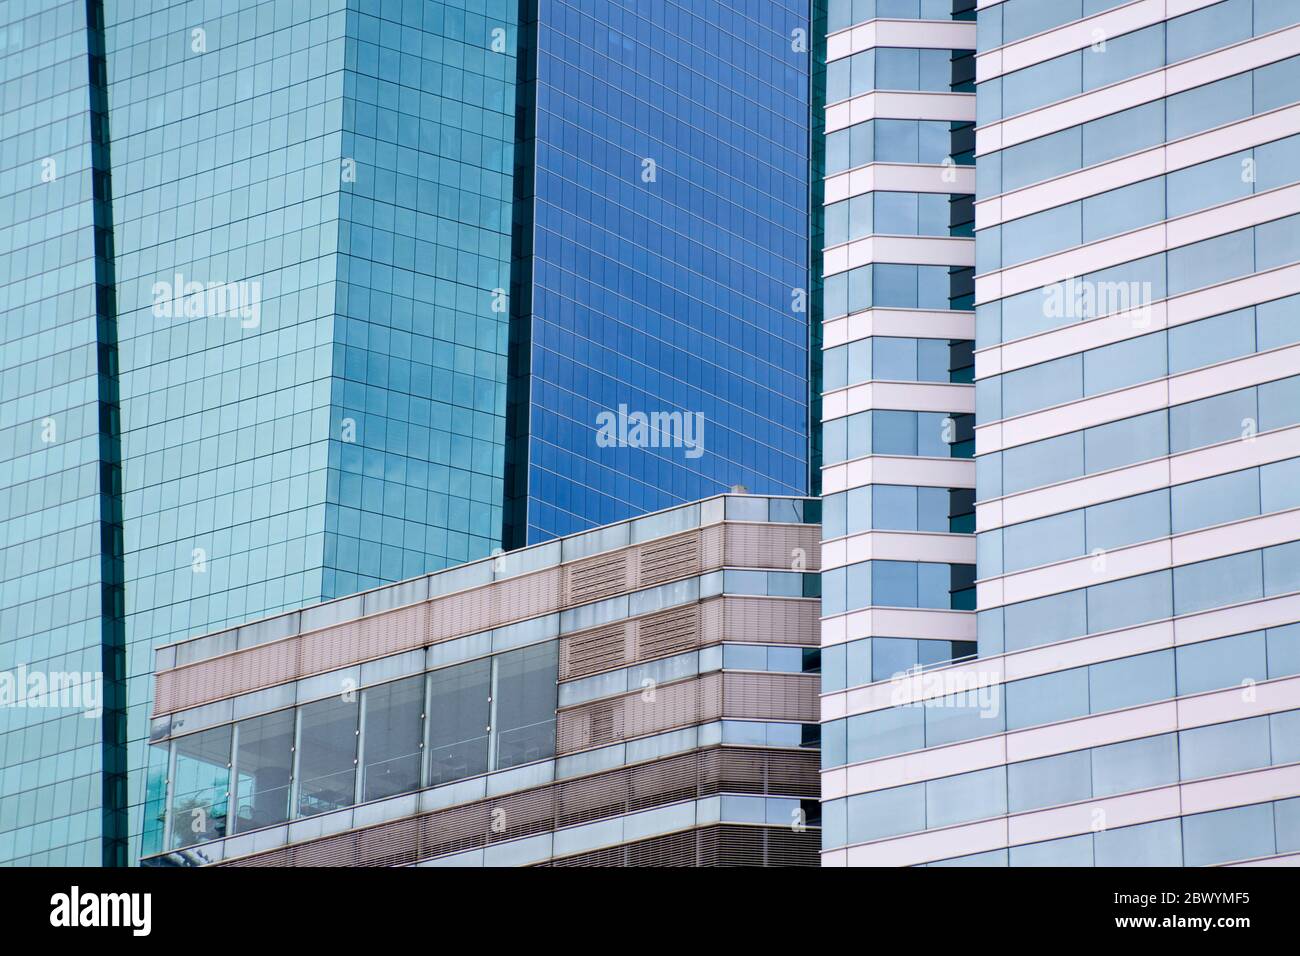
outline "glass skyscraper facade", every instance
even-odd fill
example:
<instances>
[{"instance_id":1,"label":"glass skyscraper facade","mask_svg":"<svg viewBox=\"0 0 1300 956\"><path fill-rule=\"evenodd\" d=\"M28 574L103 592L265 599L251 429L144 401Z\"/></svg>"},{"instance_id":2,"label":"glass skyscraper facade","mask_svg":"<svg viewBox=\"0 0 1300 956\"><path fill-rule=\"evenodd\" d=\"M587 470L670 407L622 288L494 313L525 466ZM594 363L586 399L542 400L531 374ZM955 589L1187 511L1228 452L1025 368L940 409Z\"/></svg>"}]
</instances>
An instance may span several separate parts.
<instances>
[{"instance_id":1,"label":"glass skyscraper facade","mask_svg":"<svg viewBox=\"0 0 1300 956\"><path fill-rule=\"evenodd\" d=\"M112 252L100 35L83 2L21 1L0 7L0 90L3 96L0 203L0 674L0 861L96 865L121 853L114 802L121 795L120 700L112 679L120 664L120 528L116 498L115 397L107 375L115 365L112 301ZM43 695L49 680L66 678L90 695L77 706L49 707ZM106 674L97 703L95 674Z\"/></svg>"},{"instance_id":2,"label":"glass skyscraper facade","mask_svg":"<svg viewBox=\"0 0 1300 956\"><path fill-rule=\"evenodd\" d=\"M823 862L830 865L1124 866L1293 863L1300 848L1300 531L1300 432L1300 172L1300 3L1269 0L1140 4L1087 0L981 1L978 12L975 339L978 658L950 666L872 675L873 684L823 696Z\"/></svg>"},{"instance_id":3,"label":"glass skyscraper facade","mask_svg":"<svg viewBox=\"0 0 1300 956\"><path fill-rule=\"evenodd\" d=\"M804 0L643 3L632 0L538 0L531 25L536 61L535 107L525 161L533 165L533 181L523 208L530 217L519 301L522 349L512 417L522 440L513 454L509 538L519 546L743 486L753 493L802 494L808 490L808 3ZM651 420L645 436L638 436L635 415ZM600 430L612 418L617 434Z\"/></svg>"},{"instance_id":4,"label":"glass skyscraper facade","mask_svg":"<svg viewBox=\"0 0 1300 956\"><path fill-rule=\"evenodd\" d=\"M166 784L165 768L145 769L153 646L488 556L493 551L742 486L758 492L807 492L807 14L804 3L623 6L484 0L215 0L6 5L3 19L5 168L15 171L5 197L2 495L6 528L0 670L103 673L108 718L29 708L1 712L0 862L126 863L153 849L141 840ZM623 421L601 436L601 410Z\"/></svg>"}]
</instances>

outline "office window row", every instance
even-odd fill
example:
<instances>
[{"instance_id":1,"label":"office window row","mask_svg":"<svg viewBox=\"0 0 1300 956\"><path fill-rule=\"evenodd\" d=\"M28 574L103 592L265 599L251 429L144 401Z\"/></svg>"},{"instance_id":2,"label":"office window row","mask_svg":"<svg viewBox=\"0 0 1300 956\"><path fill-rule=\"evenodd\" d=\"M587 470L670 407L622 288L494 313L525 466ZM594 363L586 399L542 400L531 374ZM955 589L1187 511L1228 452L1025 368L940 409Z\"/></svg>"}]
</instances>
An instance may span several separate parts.
<instances>
[{"instance_id":1,"label":"office window row","mask_svg":"<svg viewBox=\"0 0 1300 956\"><path fill-rule=\"evenodd\" d=\"M822 769L867 761L951 743L1168 700L1179 696L1223 689L1300 674L1300 624L1292 624L1074 668L929 700L922 705L900 706L851 716L823 724ZM840 664L825 655L824 680L838 680ZM854 679L865 675L859 655L859 669L845 677L846 687L858 686ZM891 679L895 672L873 680Z\"/></svg>"},{"instance_id":2,"label":"office window row","mask_svg":"<svg viewBox=\"0 0 1300 956\"><path fill-rule=\"evenodd\" d=\"M1134 322L1142 322L1144 310L1157 301L1300 261L1300 216L1288 216L1092 272L1083 276L1052 283L979 306L976 311L977 337L981 344L1008 341L1106 315L1134 311Z\"/></svg>"},{"instance_id":3,"label":"office window row","mask_svg":"<svg viewBox=\"0 0 1300 956\"><path fill-rule=\"evenodd\" d=\"M917 608L974 610L975 604L975 565L885 560L869 560L826 571L822 575L822 616L829 616L874 606Z\"/></svg>"},{"instance_id":4,"label":"office window row","mask_svg":"<svg viewBox=\"0 0 1300 956\"><path fill-rule=\"evenodd\" d=\"M981 156L977 168L977 194L980 200L1010 191L1276 109L1300 99L1300 56L1283 60L1102 117Z\"/></svg>"},{"instance_id":5,"label":"office window row","mask_svg":"<svg viewBox=\"0 0 1300 956\"><path fill-rule=\"evenodd\" d=\"M829 320L873 308L906 308L936 310L968 310L973 307L974 273L970 267L884 263L873 263L829 276L824 281L823 321Z\"/></svg>"},{"instance_id":6,"label":"office window row","mask_svg":"<svg viewBox=\"0 0 1300 956\"><path fill-rule=\"evenodd\" d=\"M1300 674L1300 625L1294 624L1204 641L1027 678L1002 685L1006 730L1016 730L1166 700L1174 697L1225 689Z\"/></svg>"},{"instance_id":7,"label":"office window row","mask_svg":"<svg viewBox=\"0 0 1300 956\"><path fill-rule=\"evenodd\" d=\"M1187 781L1300 761L1300 711L1293 711L1133 740L827 801L824 810L824 847L842 846L936 828L1068 804Z\"/></svg>"},{"instance_id":8,"label":"office window row","mask_svg":"<svg viewBox=\"0 0 1300 956\"><path fill-rule=\"evenodd\" d=\"M1105 37L1089 46L980 83L979 95L979 124L984 125L1090 91L1266 33L1300 22L1300 4L1287 0L1223 0L1219 3L1118 36Z\"/></svg>"},{"instance_id":9,"label":"office window row","mask_svg":"<svg viewBox=\"0 0 1300 956\"><path fill-rule=\"evenodd\" d=\"M978 636L982 655L1019 650L1095 633L1124 628L1219 607L1300 591L1300 542L1291 542L1126 578L981 611L977 617Z\"/></svg>"},{"instance_id":10,"label":"office window row","mask_svg":"<svg viewBox=\"0 0 1300 956\"><path fill-rule=\"evenodd\" d=\"M874 335L823 351L823 391L827 392L870 381L969 383L974 375L973 343L969 340L923 339Z\"/></svg>"},{"instance_id":11,"label":"office window row","mask_svg":"<svg viewBox=\"0 0 1300 956\"><path fill-rule=\"evenodd\" d=\"M956 237L974 237L973 195L961 194L874 191L825 206L824 243L825 248L874 235Z\"/></svg>"},{"instance_id":12,"label":"office window row","mask_svg":"<svg viewBox=\"0 0 1300 956\"><path fill-rule=\"evenodd\" d=\"M970 533L974 531L974 488L942 488L875 484L858 487L826 496L824 506L823 540L875 530L900 531L926 531L944 533Z\"/></svg>"},{"instance_id":13,"label":"office window row","mask_svg":"<svg viewBox=\"0 0 1300 956\"><path fill-rule=\"evenodd\" d=\"M825 153L826 176L873 163L928 164L940 165L948 161L960 165L974 165L974 125L969 123L930 120L874 119L826 134Z\"/></svg>"},{"instance_id":14,"label":"office window row","mask_svg":"<svg viewBox=\"0 0 1300 956\"><path fill-rule=\"evenodd\" d=\"M828 63L826 67L826 103L834 103L875 90L933 92L974 92L974 50L917 49L886 47L874 47Z\"/></svg>"},{"instance_id":15,"label":"office window row","mask_svg":"<svg viewBox=\"0 0 1300 956\"><path fill-rule=\"evenodd\" d=\"M1236 439L1249 440L1259 433L1300 423L1300 375L1221 394L980 456L977 460L978 490L985 500Z\"/></svg>"},{"instance_id":16,"label":"office window row","mask_svg":"<svg viewBox=\"0 0 1300 956\"><path fill-rule=\"evenodd\" d=\"M1300 296L1291 296L1247 308L1224 313L990 377L976 384L977 417L980 422L988 423L1196 369L1291 344L1300 341L1300 325L1293 320L1300 308Z\"/></svg>"},{"instance_id":17,"label":"office window row","mask_svg":"<svg viewBox=\"0 0 1300 956\"><path fill-rule=\"evenodd\" d=\"M988 7L980 11L977 19L978 38L977 45L980 52L986 52L995 48L1082 18L1091 16L1122 4L1125 0L1006 0L1006 2Z\"/></svg>"},{"instance_id":18,"label":"office window row","mask_svg":"<svg viewBox=\"0 0 1300 956\"><path fill-rule=\"evenodd\" d=\"M990 577L1087 555L1165 537L1259 515L1300 507L1300 457L1228 473L983 532L979 537L979 576Z\"/></svg>"},{"instance_id":19,"label":"office window row","mask_svg":"<svg viewBox=\"0 0 1300 956\"><path fill-rule=\"evenodd\" d=\"M976 267L977 274L984 274L1151 225L1296 182L1300 175L1300 136L1293 136L1107 191L981 230Z\"/></svg>"},{"instance_id":20,"label":"office window row","mask_svg":"<svg viewBox=\"0 0 1300 956\"><path fill-rule=\"evenodd\" d=\"M877 18L888 19L975 20L975 0L827 0L827 31L830 33Z\"/></svg>"},{"instance_id":21,"label":"office window row","mask_svg":"<svg viewBox=\"0 0 1300 956\"><path fill-rule=\"evenodd\" d=\"M869 637L823 648L821 658L823 666L821 692L825 694L888 679L905 672L939 666L975 656L977 642L884 637Z\"/></svg>"},{"instance_id":22,"label":"office window row","mask_svg":"<svg viewBox=\"0 0 1300 956\"><path fill-rule=\"evenodd\" d=\"M650 686L657 686L724 669L757 671L773 673L817 673L820 669L820 649L784 646L770 646L751 644L721 644L561 683L559 687L559 707L568 707L598 699L620 695Z\"/></svg>"},{"instance_id":23,"label":"office window row","mask_svg":"<svg viewBox=\"0 0 1300 956\"><path fill-rule=\"evenodd\" d=\"M974 416L967 414L886 410L868 410L826 422L823 427L823 465L830 465L870 455L890 455L963 458L973 457L973 442Z\"/></svg>"},{"instance_id":24,"label":"office window row","mask_svg":"<svg viewBox=\"0 0 1300 956\"><path fill-rule=\"evenodd\" d=\"M338 695L178 737L171 741L165 830L172 849L323 813L554 756L558 643L550 642L362 689L344 686Z\"/></svg>"},{"instance_id":25,"label":"office window row","mask_svg":"<svg viewBox=\"0 0 1300 956\"><path fill-rule=\"evenodd\" d=\"M934 862L928 866L1034 867L1055 866L1144 867L1169 866L1206 866L1300 851L1300 797L1121 827Z\"/></svg>"}]
</instances>

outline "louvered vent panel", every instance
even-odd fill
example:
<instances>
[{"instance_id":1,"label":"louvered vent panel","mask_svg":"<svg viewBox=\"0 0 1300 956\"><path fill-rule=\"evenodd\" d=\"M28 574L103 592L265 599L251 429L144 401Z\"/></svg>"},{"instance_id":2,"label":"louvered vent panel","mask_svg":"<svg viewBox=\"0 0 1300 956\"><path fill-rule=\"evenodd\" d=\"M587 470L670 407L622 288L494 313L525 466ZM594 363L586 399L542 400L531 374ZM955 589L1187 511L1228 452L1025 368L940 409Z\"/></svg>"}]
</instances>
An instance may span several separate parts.
<instances>
[{"instance_id":1,"label":"louvered vent panel","mask_svg":"<svg viewBox=\"0 0 1300 956\"><path fill-rule=\"evenodd\" d=\"M723 677L723 712L727 717L814 722L819 720L820 675L725 673Z\"/></svg>"},{"instance_id":2,"label":"louvered vent panel","mask_svg":"<svg viewBox=\"0 0 1300 956\"><path fill-rule=\"evenodd\" d=\"M420 831L420 859L426 859L482 847L486 845L491 823L491 807L486 803L477 803L436 812L422 817Z\"/></svg>"},{"instance_id":3,"label":"louvered vent panel","mask_svg":"<svg viewBox=\"0 0 1300 956\"><path fill-rule=\"evenodd\" d=\"M700 768L697 755L691 753L671 757L629 769L629 811L633 812L666 803L695 798L699 787Z\"/></svg>"},{"instance_id":4,"label":"louvered vent panel","mask_svg":"<svg viewBox=\"0 0 1300 956\"><path fill-rule=\"evenodd\" d=\"M689 650L698 645L700 613L699 605L692 605L685 608L662 612L648 616L636 622L636 659L642 661L671 655Z\"/></svg>"},{"instance_id":5,"label":"louvered vent panel","mask_svg":"<svg viewBox=\"0 0 1300 956\"><path fill-rule=\"evenodd\" d=\"M724 599L723 639L735 641L788 644L815 647L820 643L819 621L820 602L807 600L729 596Z\"/></svg>"},{"instance_id":6,"label":"louvered vent panel","mask_svg":"<svg viewBox=\"0 0 1300 956\"><path fill-rule=\"evenodd\" d=\"M721 597L715 597L703 601L698 604L699 624L699 646L708 646L722 641L724 636L724 623L726 603L732 599Z\"/></svg>"},{"instance_id":7,"label":"louvered vent panel","mask_svg":"<svg viewBox=\"0 0 1300 956\"><path fill-rule=\"evenodd\" d=\"M725 525L717 524L700 529L700 540L701 565L703 569L716 569L724 566L725 544L726 537L725 530Z\"/></svg>"},{"instance_id":8,"label":"louvered vent panel","mask_svg":"<svg viewBox=\"0 0 1300 956\"><path fill-rule=\"evenodd\" d=\"M568 680L623 666L630 661L627 653L628 633L633 626L632 622L624 622L566 636L561 638L561 647L559 680Z\"/></svg>"},{"instance_id":9,"label":"louvered vent panel","mask_svg":"<svg viewBox=\"0 0 1300 956\"><path fill-rule=\"evenodd\" d=\"M704 867L725 866L762 866L764 861L764 828L747 827L713 826L703 828L699 836L699 865Z\"/></svg>"},{"instance_id":10,"label":"louvered vent panel","mask_svg":"<svg viewBox=\"0 0 1300 956\"><path fill-rule=\"evenodd\" d=\"M768 775L765 785L765 793L804 798L817 798L820 794L820 753L815 749L797 751L771 752L767 767Z\"/></svg>"},{"instance_id":11,"label":"louvered vent panel","mask_svg":"<svg viewBox=\"0 0 1300 956\"><path fill-rule=\"evenodd\" d=\"M685 534L644 545L639 549L639 571L638 586L645 587L698 574L700 567L700 549L699 532L693 531Z\"/></svg>"},{"instance_id":12,"label":"louvered vent panel","mask_svg":"<svg viewBox=\"0 0 1300 956\"><path fill-rule=\"evenodd\" d=\"M538 572L504 580L488 588L479 589L485 605L482 618L468 618L465 633L472 633L483 629L485 620L493 627L559 610L561 573L559 569L553 568Z\"/></svg>"},{"instance_id":13,"label":"louvered vent panel","mask_svg":"<svg viewBox=\"0 0 1300 956\"><path fill-rule=\"evenodd\" d=\"M712 769L718 792L745 793L763 793L767 776L767 759L763 751L723 748L709 752L709 756L715 765Z\"/></svg>"},{"instance_id":14,"label":"louvered vent panel","mask_svg":"<svg viewBox=\"0 0 1300 956\"><path fill-rule=\"evenodd\" d=\"M623 698L586 705L566 711L560 711L557 715L557 753L565 753L616 742L623 737Z\"/></svg>"},{"instance_id":15,"label":"louvered vent panel","mask_svg":"<svg viewBox=\"0 0 1300 956\"><path fill-rule=\"evenodd\" d=\"M548 865L556 867L684 867L696 865L696 829L681 832L609 848L604 848L551 861Z\"/></svg>"},{"instance_id":16,"label":"louvered vent panel","mask_svg":"<svg viewBox=\"0 0 1300 956\"><path fill-rule=\"evenodd\" d=\"M409 818L358 831L356 846L356 866L387 866L406 865L417 861L419 850L419 819Z\"/></svg>"},{"instance_id":17,"label":"louvered vent panel","mask_svg":"<svg viewBox=\"0 0 1300 956\"><path fill-rule=\"evenodd\" d=\"M799 867L819 865L820 834L817 830L807 829L800 833L788 828L719 825L702 829L700 833L700 866L734 866Z\"/></svg>"},{"instance_id":18,"label":"louvered vent panel","mask_svg":"<svg viewBox=\"0 0 1300 956\"><path fill-rule=\"evenodd\" d=\"M290 853L287 848L280 848L255 855L238 859L222 865L252 867L284 867L292 865Z\"/></svg>"},{"instance_id":19,"label":"louvered vent panel","mask_svg":"<svg viewBox=\"0 0 1300 956\"><path fill-rule=\"evenodd\" d=\"M625 853L623 847L616 846L539 864L539 867L619 867L624 866Z\"/></svg>"},{"instance_id":20,"label":"louvered vent panel","mask_svg":"<svg viewBox=\"0 0 1300 956\"><path fill-rule=\"evenodd\" d=\"M689 830L678 833L670 834L652 839L628 844L625 848L625 867L685 867L697 865L698 860L697 841L697 830Z\"/></svg>"},{"instance_id":21,"label":"louvered vent panel","mask_svg":"<svg viewBox=\"0 0 1300 956\"><path fill-rule=\"evenodd\" d=\"M820 567L820 526L771 526L751 524L727 524L725 536L725 562L726 566L814 571Z\"/></svg>"},{"instance_id":22,"label":"louvered vent panel","mask_svg":"<svg viewBox=\"0 0 1300 956\"><path fill-rule=\"evenodd\" d=\"M489 807L492 823L489 834L489 843L495 843L553 830L556 810L554 787L546 787L508 795L492 802Z\"/></svg>"},{"instance_id":23,"label":"louvered vent panel","mask_svg":"<svg viewBox=\"0 0 1300 956\"><path fill-rule=\"evenodd\" d=\"M258 646L159 674L157 684L161 695L154 708L155 715L168 713L293 679L297 675L299 638L292 638Z\"/></svg>"},{"instance_id":24,"label":"louvered vent panel","mask_svg":"<svg viewBox=\"0 0 1300 956\"><path fill-rule=\"evenodd\" d=\"M356 858L356 848L357 833L344 833L290 847L293 866L353 866Z\"/></svg>"},{"instance_id":25,"label":"louvered vent panel","mask_svg":"<svg viewBox=\"0 0 1300 956\"><path fill-rule=\"evenodd\" d=\"M652 694L646 695L641 693L624 698L623 722L625 737L635 737L696 723L699 719L699 680L687 680L675 684L655 686Z\"/></svg>"},{"instance_id":26,"label":"louvered vent panel","mask_svg":"<svg viewBox=\"0 0 1300 956\"><path fill-rule=\"evenodd\" d=\"M612 773L564 783L559 788L556 825L562 827L618 815L627 811L627 770L619 770Z\"/></svg>"},{"instance_id":27,"label":"louvered vent panel","mask_svg":"<svg viewBox=\"0 0 1300 956\"><path fill-rule=\"evenodd\" d=\"M820 831L812 829L797 832L791 828L765 828L766 846L766 854L764 865L770 867L816 867L820 865Z\"/></svg>"},{"instance_id":28,"label":"louvered vent panel","mask_svg":"<svg viewBox=\"0 0 1300 956\"><path fill-rule=\"evenodd\" d=\"M566 581L565 596L566 604L580 604L598 600L625 592L629 588L628 573L628 551L622 551L614 554L604 555L569 565L565 569Z\"/></svg>"},{"instance_id":29,"label":"louvered vent panel","mask_svg":"<svg viewBox=\"0 0 1300 956\"><path fill-rule=\"evenodd\" d=\"M819 832L812 829L799 833L783 828L734 826L723 825L698 828L552 861L547 865L557 867L609 866L621 867L644 866L786 866L815 867L819 865Z\"/></svg>"}]
</instances>

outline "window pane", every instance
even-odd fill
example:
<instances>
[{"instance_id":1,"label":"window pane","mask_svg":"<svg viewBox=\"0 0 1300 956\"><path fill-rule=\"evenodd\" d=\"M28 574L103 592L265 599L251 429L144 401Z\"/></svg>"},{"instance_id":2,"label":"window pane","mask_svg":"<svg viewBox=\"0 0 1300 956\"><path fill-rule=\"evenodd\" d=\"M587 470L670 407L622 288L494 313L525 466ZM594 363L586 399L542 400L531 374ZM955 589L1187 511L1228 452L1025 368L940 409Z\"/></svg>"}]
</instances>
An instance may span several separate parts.
<instances>
[{"instance_id":1,"label":"window pane","mask_svg":"<svg viewBox=\"0 0 1300 956\"><path fill-rule=\"evenodd\" d=\"M1087 473L1091 474L1168 454L1168 434L1165 411L1158 411L1087 429L1084 433L1084 459Z\"/></svg>"},{"instance_id":2,"label":"window pane","mask_svg":"<svg viewBox=\"0 0 1300 956\"><path fill-rule=\"evenodd\" d=\"M1202 866L1269 855L1275 852L1273 805L1266 803L1188 816L1183 819L1184 863L1188 866Z\"/></svg>"},{"instance_id":3,"label":"window pane","mask_svg":"<svg viewBox=\"0 0 1300 956\"><path fill-rule=\"evenodd\" d=\"M1189 780L1269 766L1270 760L1270 742L1269 721L1266 716L1182 731L1179 736L1181 779Z\"/></svg>"},{"instance_id":4,"label":"window pane","mask_svg":"<svg viewBox=\"0 0 1300 956\"><path fill-rule=\"evenodd\" d=\"M1251 353L1255 350L1255 310L1251 308L1227 313L1169 329L1168 333L1170 365L1170 373L1176 373L1205 366Z\"/></svg>"},{"instance_id":5,"label":"window pane","mask_svg":"<svg viewBox=\"0 0 1300 956\"><path fill-rule=\"evenodd\" d=\"M1263 593L1263 571L1260 551L1253 551L1189 565L1175 569L1174 578L1175 612L1180 615L1218 606L1232 604L1261 597Z\"/></svg>"},{"instance_id":6,"label":"window pane","mask_svg":"<svg viewBox=\"0 0 1300 956\"><path fill-rule=\"evenodd\" d=\"M1252 422L1258 427L1259 420L1256 403L1256 390L1251 387L1172 407L1169 412L1169 451L1175 453L1235 438L1243 437Z\"/></svg>"},{"instance_id":7,"label":"window pane","mask_svg":"<svg viewBox=\"0 0 1300 956\"><path fill-rule=\"evenodd\" d=\"M496 672L494 684L495 720L494 735L495 769L501 769L554 756L557 664L557 643L549 643L500 655L495 660Z\"/></svg>"},{"instance_id":8,"label":"window pane","mask_svg":"<svg viewBox=\"0 0 1300 956\"><path fill-rule=\"evenodd\" d=\"M1008 573L1039 566L1078 556L1085 552L1084 515L1083 511L1074 511L1004 528L1005 569Z\"/></svg>"},{"instance_id":9,"label":"window pane","mask_svg":"<svg viewBox=\"0 0 1300 956\"><path fill-rule=\"evenodd\" d=\"M1015 813L1045 807L1056 806L1092 797L1090 751L1084 750L1041 759L1012 764L1008 767L1009 811Z\"/></svg>"},{"instance_id":10,"label":"window pane","mask_svg":"<svg viewBox=\"0 0 1300 956\"><path fill-rule=\"evenodd\" d=\"M1254 468L1176 486L1172 490L1173 531L1177 533L1223 523L1260 514L1260 505L1258 472Z\"/></svg>"},{"instance_id":11,"label":"window pane","mask_svg":"<svg viewBox=\"0 0 1300 956\"><path fill-rule=\"evenodd\" d=\"M1157 652L1095 664L1089 667L1091 713L1099 713L1175 697L1174 659L1172 649Z\"/></svg>"},{"instance_id":12,"label":"window pane","mask_svg":"<svg viewBox=\"0 0 1300 956\"><path fill-rule=\"evenodd\" d=\"M1134 543L1156 539L1169 534L1169 493L1166 488L1156 491L1090 507L1086 511L1086 545L1089 552L1095 549L1110 549Z\"/></svg>"},{"instance_id":13,"label":"window pane","mask_svg":"<svg viewBox=\"0 0 1300 956\"><path fill-rule=\"evenodd\" d=\"M1125 627L1171 616L1173 601L1169 571L1162 571L1098 585L1088 588L1087 604L1088 612L1088 632L1093 633Z\"/></svg>"},{"instance_id":14,"label":"window pane","mask_svg":"<svg viewBox=\"0 0 1300 956\"><path fill-rule=\"evenodd\" d=\"M1101 867L1169 867L1182 865L1181 825L1179 819L1169 819L1141 825L1098 831L1094 836L1095 865Z\"/></svg>"},{"instance_id":15,"label":"window pane","mask_svg":"<svg viewBox=\"0 0 1300 956\"><path fill-rule=\"evenodd\" d=\"M1093 865L1092 834L1085 834L1076 836L1034 844L1010 847L1011 867L1089 867Z\"/></svg>"},{"instance_id":16,"label":"window pane","mask_svg":"<svg viewBox=\"0 0 1300 956\"><path fill-rule=\"evenodd\" d=\"M229 724L213 729L180 737L174 742L175 762L172 777L172 797L170 818L171 849L183 847L225 836L226 828L232 729Z\"/></svg>"},{"instance_id":17,"label":"window pane","mask_svg":"<svg viewBox=\"0 0 1300 956\"><path fill-rule=\"evenodd\" d=\"M436 785L485 772L488 768L488 726L490 718L490 660L484 659L435 671L430 675L429 734L429 785Z\"/></svg>"},{"instance_id":18,"label":"window pane","mask_svg":"<svg viewBox=\"0 0 1300 956\"><path fill-rule=\"evenodd\" d=\"M925 826L925 804L923 783L854 796L848 798L848 843L854 843L923 830Z\"/></svg>"},{"instance_id":19,"label":"window pane","mask_svg":"<svg viewBox=\"0 0 1300 956\"><path fill-rule=\"evenodd\" d=\"M298 755L297 811L299 816L308 816L350 806L355 803L356 758L359 706L355 699L351 701L336 697L309 704L302 708Z\"/></svg>"},{"instance_id":20,"label":"window pane","mask_svg":"<svg viewBox=\"0 0 1300 956\"><path fill-rule=\"evenodd\" d=\"M419 789L422 751L425 679L422 675L368 689L364 693L363 758L362 799L368 801Z\"/></svg>"},{"instance_id":21,"label":"window pane","mask_svg":"<svg viewBox=\"0 0 1300 956\"><path fill-rule=\"evenodd\" d=\"M1007 788L1005 768L1000 766L957 776L929 781L926 785L926 828L934 828L962 822L1004 815L1007 810Z\"/></svg>"},{"instance_id":22,"label":"window pane","mask_svg":"<svg viewBox=\"0 0 1300 956\"><path fill-rule=\"evenodd\" d=\"M1093 789L1095 798L1165 785L1177 781L1179 770L1176 734L1165 735L1093 748Z\"/></svg>"},{"instance_id":23,"label":"window pane","mask_svg":"<svg viewBox=\"0 0 1300 956\"><path fill-rule=\"evenodd\" d=\"M292 766L295 712L291 709L241 721L237 727L235 820L231 831L237 833L286 822L289 812L289 795Z\"/></svg>"},{"instance_id":24,"label":"window pane","mask_svg":"<svg viewBox=\"0 0 1300 956\"><path fill-rule=\"evenodd\" d=\"M1247 680L1262 681L1271 676L1267 669L1265 632L1259 631L1226 638L1181 646L1176 649L1178 694L1182 695L1198 693L1238 685Z\"/></svg>"},{"instance_id":25,"label":"window pane","mask_svg":"<svg viewBox=\"0 0 1300 956\"><path fill-rule=\"evenodd\" d=\"M1089 712L1088 670L1082 667L1004 684L1007 726L1009 730L1049 723L1083 715Z\"/></svg>"}]
</instances>

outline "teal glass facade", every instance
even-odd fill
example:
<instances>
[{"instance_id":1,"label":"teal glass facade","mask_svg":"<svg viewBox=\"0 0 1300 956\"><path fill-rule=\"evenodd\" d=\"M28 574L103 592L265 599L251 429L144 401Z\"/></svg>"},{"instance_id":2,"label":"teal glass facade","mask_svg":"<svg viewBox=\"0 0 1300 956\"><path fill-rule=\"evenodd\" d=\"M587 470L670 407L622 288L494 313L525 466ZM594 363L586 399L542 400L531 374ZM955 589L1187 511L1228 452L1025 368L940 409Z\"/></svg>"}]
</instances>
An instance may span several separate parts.
<instances>
[{"instance_id":1,"label":"teal glass facade","mask_svg":"<svg viewBox=\"0 0 1300 956\"><path fill-rule=\"evenodd\" d=\"M132 16L125 7L107 28L114 127L121 136L116 193L123 229L119 244L125 494L132 832L159 777L143 770L153 645L482 557L500 545L507 314L496 290L509 288L514 59L510 3L332 2L206 4L178 30L175 8ZM257 300L257 310L158 321L154 283L173 274L238 288L229 301ZM184 143L173 155L158 145Z\"/></svg>"},{"instance_id":2,"label":"teal glass facade","mask_svg":"<svg viewBox=\"0 0 1300 956\"><path fill-rule=\"evenodd\" d=\"M14 0L0 14L4 130L0 167L12 173L0 193L0 523L0 671L103 673L103 715L0 708L0 863L125 864L153 851L166 768L147 766L153 647L490 555L508 541L507 431L511 352L536 358L538 382L517 461L528 540L576 530L745 484L753 492L807 491L807 55L791 42L808 24L804 0L784 0L758 12L726 3L726 50L693 43L710 18L672 8L670 36L639 5L492 0ZM705 449L607 448L591 440L599 409L705 415ZM642 190L640 158L658 161L660 196ZM524 305L540 318L527 342L511 341ZM604 190L630 161L633 199ZM702 180L692 157L704 133L710 160ZM671 113L643 109L649 80ZM586 49L596 24L606 31L598 58ZM592 99L597 74L619 102ZM582 120L595 105L606 113L598 129ZM581 200L564 182L583 179Z\"/></svg>"},{"instance_id":3,"label":"teal glass facade","mask_svg":"<svg viewBox=\"0 0 1300 956\"><path fill-rule=\"evenodd\" d=\"M120 702L115 677L120 664L119 534L112 494L117 480L113 392L103 373L114 363L111 299L111 251L99 35L83 1L20 0L0 7L0 93L4 104L0 140L0 476L0 862L89 865L121 860ZM47 693L54 682L71 681L78 693L64 697Z\"/></svg>"},{"instance_id":4,"label":"teal glass facade","mask_svg":"<svg viewBox=\"0 0 1300 956\"><path fill-rule=\"evenodd\" d=\"M5 168L11 171L4 232L0 496L5 524L0 671L105 672L110 718L125 692L127 718L86 719L79 712L0 709L0 862L90 864L138 859L159 774L144 770L152 649L157 644L485 556L500 546L514 133L517 3L504 0L296 0L181 3L33 3L7 4L0 35L4 66Z\"/></svg>"}]
</instances>

